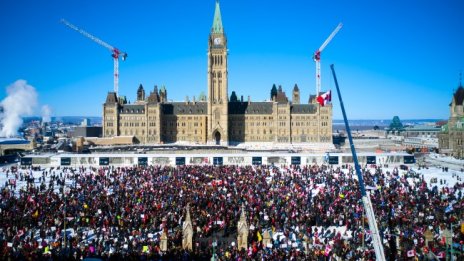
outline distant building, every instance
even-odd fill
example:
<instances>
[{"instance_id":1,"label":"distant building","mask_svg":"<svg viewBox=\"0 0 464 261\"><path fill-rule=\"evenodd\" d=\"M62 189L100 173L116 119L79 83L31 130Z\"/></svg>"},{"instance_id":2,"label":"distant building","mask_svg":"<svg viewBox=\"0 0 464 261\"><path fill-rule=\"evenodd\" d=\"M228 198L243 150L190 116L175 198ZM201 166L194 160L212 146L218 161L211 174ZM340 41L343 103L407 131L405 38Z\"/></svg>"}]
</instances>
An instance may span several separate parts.
<instances>
[{"instance_id":1,"label":"distant building","mask_svg":"<svg viewBox=\"0 0 464 261\"><path fill-rule=\"evenodd\" d=\"M197 100L188 98L183 102L173 102L167 100L167 89L163 86L159 91L157 86L146 96L145 90L141 84L137 91L137 100L130 105L123 96L117 96L115 92L109 92L103 107L103 137L107 138L124 136L135 137L136 143L153 144L183 142L203 144L229 145L248 142L303 143L309 142L316 143L332 144L332 105L320 106L316 99L316 95L311 95L307 104L300 103L301 98L298 86L294 86L292 95L293 101L289 101L282 87L272 89L270 101L258 102L252 102L250 97L245 101L234 93L229 101L228 92L228 59L227 38L223 28L219 2L216 2L214 18L208 42L207 71L207 81L208 97L203 96Z\"/></svg>"},{"instance_id":2,"label":"distant building","mask_svg":"<svg viewBox=\"0 0 464 261\"><path fill-rule=\"evenodd\" d=\"M35 141L31 141L17 138L0 138L0 156L12 154L17 152L28 151L32 150L36 147Z\"/></svg>"},{"instance_id":3,"label":"distant building","mask_svg":"<svg viewBox=\"0 0 464 261\"><path fill-rule=\"evenodd\" d=\"M72 137L102 137L102 127L97 127L83 126L79 126L74 128L74 132L72 133Z\"/></svg>"},{"instance_id":4,"label":"distant building","mask_svg":"<svg viewBox=\"0 0 464 261\"><path fill-rule=\"evenodd\" d=\"M84 118L81 123L81 126L90 126L90 119L86 118Z\"/></svg>"},{"instance_id":5,"label":"distant building","mask_svg":"<svg viewBox=\"0 0 464 261\"><path fill-rule=\"evenodd\" d=\"M463 111L464 103L464 89L461 84L454 94L450 106L450 116L447 124L442 126L442 131L438 134L439 141L439 145L440 153L451 155L458 158L464 158L464 109Z\"/></svg>"},{"instance_id":6,"label":"distant building","mask_svg":"<svg viewBox=\"0 0 464 261\"><path fill-rule=\"evenodd\" d=\"M405 138L415 137L424 138L437 138L438 134L441 130L441 128L437 126L425 125L416 125L412 126L406 126L404 129L403 133L402 133Z\"/></svg>"}]
</instances>

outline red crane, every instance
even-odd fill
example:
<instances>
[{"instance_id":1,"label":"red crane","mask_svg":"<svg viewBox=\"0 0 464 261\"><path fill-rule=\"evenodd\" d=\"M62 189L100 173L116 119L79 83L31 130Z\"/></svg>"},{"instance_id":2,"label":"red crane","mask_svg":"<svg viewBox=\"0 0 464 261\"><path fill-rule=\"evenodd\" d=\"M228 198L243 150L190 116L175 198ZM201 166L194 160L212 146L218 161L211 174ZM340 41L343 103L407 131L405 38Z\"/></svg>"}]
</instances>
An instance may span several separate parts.
<instances>
[{"instance_id":1,"label":"red crane","mask_svg":"<svg viewBox=\"0 0 464 261\"><path fill-rule=\"evenodd\" d=\"M68 27L76 31L111 51L111 56L113 57L114 65L114 93L115 91L117 98L118 96L118 88L119 76L118 69L119 57L121 57L122 61L125 61L127 57L127 53L119 50L119 49L114 47L80 28L63 19L60 21Z\"/></svg>"}]
</instances>

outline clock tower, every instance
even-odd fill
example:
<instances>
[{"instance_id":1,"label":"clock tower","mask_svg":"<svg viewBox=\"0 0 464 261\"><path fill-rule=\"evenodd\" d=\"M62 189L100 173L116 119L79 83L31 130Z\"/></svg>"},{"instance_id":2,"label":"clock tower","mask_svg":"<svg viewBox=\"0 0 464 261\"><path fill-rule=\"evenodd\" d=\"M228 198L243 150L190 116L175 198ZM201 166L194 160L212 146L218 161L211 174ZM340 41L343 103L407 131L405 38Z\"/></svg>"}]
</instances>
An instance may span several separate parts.
<instances>
[{"instance_id":1,"label":"clock tower","mask_svg":"<svg viewBox=\"0 0 464 261\"><path fill-rule=\"evenodd\" d=\"M215 11L213 23L209 37L208 44L208 120L208 144L224 145L228 145L228 82L227 59L227 39L224 32L222 24L219 1L216 0Z\"/></svg>"}]
</instances>

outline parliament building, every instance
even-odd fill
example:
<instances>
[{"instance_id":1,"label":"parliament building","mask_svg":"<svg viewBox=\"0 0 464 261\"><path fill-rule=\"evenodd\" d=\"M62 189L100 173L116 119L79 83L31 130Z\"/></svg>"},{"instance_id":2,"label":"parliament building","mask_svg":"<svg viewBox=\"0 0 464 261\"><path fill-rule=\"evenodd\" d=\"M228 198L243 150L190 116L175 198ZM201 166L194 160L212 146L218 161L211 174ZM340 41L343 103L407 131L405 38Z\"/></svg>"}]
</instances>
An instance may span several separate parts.
<instances>
[{"instance_id":1,"label":"parliament building","mask_svg":"<svg viewBox=\"0 0 464 261\"><path fill-rule=\"evenodd\" d=\"M464 88L461 83L458 89L454 92L450 105L450 116L448 122L442 126L442 131L438 135L440 153L452 156L460 159L464 159Z\"/></svg>"},{"instance_id":2,"label":"parliament building","mask_svg":"<svg viewBox=\"0 0 464 261\"><path fill-rule=\"evenodd\" d=\"M310 95L306 103L300 103L300 91L296 84L293 89L291 101L280 87L273 86L269 101L259 102L252 102L249 96L246 100L236 96L234 91L229 98L228 77L228 58L227 39L222 23L219 2L216 3L213 23L208 41L207 80L207 97L179 102L168 101L168 92L164 86L159 89L155 86L147 95L141 84L137 91L137 100L130 104L123 96L119 97L115 92L109 92L103 107L103 137L108 138L122 136L131 136L139 144L157 144L183 142L194 144L229 145L252 142L291 143L332 143L332 104L321 106L316 100L316 95Z\"/></svg>"}]
</instances>

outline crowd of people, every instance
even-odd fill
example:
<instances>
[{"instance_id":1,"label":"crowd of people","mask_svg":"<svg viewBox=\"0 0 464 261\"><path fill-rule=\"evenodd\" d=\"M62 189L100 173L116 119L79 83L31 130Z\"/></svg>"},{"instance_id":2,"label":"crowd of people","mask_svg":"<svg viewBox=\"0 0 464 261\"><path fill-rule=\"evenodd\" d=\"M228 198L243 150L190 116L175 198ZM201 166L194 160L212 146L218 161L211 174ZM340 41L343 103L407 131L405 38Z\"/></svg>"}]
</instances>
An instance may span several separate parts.
<instances>
[{"instance_id":1,"label":"crowd of people","mask_svg":"<svg viewBox=\"0 0 464 261\"><path fill-rule=\"evenodd\" d=\"M208 260L214 255L219 260L375 260L371 232L364 212L359 185L352 166L201 166L186 165L182 166L151 166L44 169L38 170L12 168L3 170L0 175L7 175L7 182L2 187L0 197L0 255L2 259L21 260L57 259L78 260L87 257L97 257L106 260ZM425 260L450 254L462 259L463 236L461 228L463 209L462 190L464 186L459 173L452 177L458 180L453 186L442 183L428 183L420 173L378 166L366 166L363 170L364 181L370 195L387 260ZM247 249L237 249L237 226L243 204L249 232ZM191 251L182 249L182 225L185 219L188 204L193 230L193 247ZM160 238L164 231L168 238L168 251L161 251ZM271 237L271 244L263 245L263 236L267 231ZM431 242L426 244L426 231L432 234ZM451 236L447 236L445 230L451 230ZM17 187L26 181L26 186ZM451 248L447 243L451 239Z\"/></svg>"}]
</instances>

